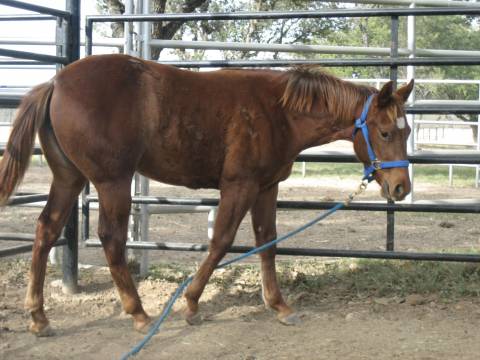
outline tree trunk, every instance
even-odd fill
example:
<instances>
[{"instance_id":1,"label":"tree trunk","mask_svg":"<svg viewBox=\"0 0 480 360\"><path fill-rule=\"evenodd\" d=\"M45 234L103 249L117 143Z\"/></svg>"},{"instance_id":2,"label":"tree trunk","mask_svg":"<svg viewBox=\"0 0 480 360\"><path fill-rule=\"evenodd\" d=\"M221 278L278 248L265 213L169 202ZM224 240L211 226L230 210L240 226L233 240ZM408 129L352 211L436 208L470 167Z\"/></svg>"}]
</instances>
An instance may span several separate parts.
<instances>
[{"instance_id":1,"label":"tree trunk","mask_svg":"<svg viewBox=\"0 0 480 360\"><path fill-rule=\"evenodd\" d=\"M121 0L97 0L97 6L102 13L110 15L117 15L124 14L125 10L125 6ZM112 37L119 38L124 36L124 25L123 21L118 23L111 23L110 27L112 31Z\"/></svg>"},{"instance_id":2,"label":"tree trunk","mask_svg":"<svg viewBox=\"0 0 480 360\"><path fill-rule=\"evenodd\" d=\"M159 22L153 23L152 30L152 39L172 39L178 30L179 30L186 21L174 21L172 22ZM203 7L203 11L208 10L208 0L185 0L176 11L184 13L189 13L193 12L197 9ZM167 4L167 0L152 0L152 7L153 13L165 13ZM163 48L152 48L151 53L152 59L157 61Z\"/></svg>"},{"instance_id":3,"label":"tree trunk","mask_svg":"<svg viewBox=\"0 0 480 360\"><path fill-rule=\"evenodd\" d=\"M172 39L178 30L179 30L186 21L175 21L171 22L154 22L152 28L152 39ZM121 0L97 0L97 4L101 12L113 15L124 14L125 10L125 6ZM208 10L208 0L185 0L182 2L178 2L178 6L174 8L174 12L190 13L200 8L204 11ZM151 0L152 13L166 13L168 0ZM112 23L111 27L113 37L124 37L124 23ZM163 49L159 48L153 48L151 52L152 56L152 59L157 59Z\"/></svg>"}]
</instances>

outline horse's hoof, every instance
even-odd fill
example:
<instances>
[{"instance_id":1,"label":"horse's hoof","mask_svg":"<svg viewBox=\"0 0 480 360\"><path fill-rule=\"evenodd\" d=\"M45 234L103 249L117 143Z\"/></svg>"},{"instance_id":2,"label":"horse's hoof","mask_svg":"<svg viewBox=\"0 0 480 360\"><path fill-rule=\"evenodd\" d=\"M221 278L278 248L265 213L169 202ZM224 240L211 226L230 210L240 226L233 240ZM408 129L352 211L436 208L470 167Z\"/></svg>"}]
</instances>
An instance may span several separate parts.
<instances>
[{"instance_id":1,"label":"horse's hoof","mask_svg":"<svg viewBox=\"0 0 480 360\"><path fill-rule=\"evenodd\" d=\"M190 325L201 325L203 321L203 319L200 313L196 312L198 313L190 314L186 314L185 317L186 322Z\"/></svg>"},{"instance_id":2,"label":"horse's hoof","mask_svg":"<svg viewBox=\"0 0 480 360\"><path fill-rule=\"evenodd\" d=\"M47 337L55 335L54 331L53 330L50 326L49 324L43 326L37 325L39 324L32 323L29 328L30 332L36 336L39 337Z\"/></svg>"},{"instance_id":3,"label":"horse's hoof","mask_svg":"<svg viewBox=\"0 0 480 360\"><path fill-rule=\"evenodd\" d=\"M301 320L298 314L294 312L284 316L278 316L278 320L283 324L289 326L297 325L301 323Z\"/></svg>"},{"instance_id":4,"label":"horse's hoof","mask_svg":"<svg viewBox=\"0 0 480 360\"><path fill-rule=\"evenodd\" d=\"M148 319L148 321L141 321L143 322L137 321L139 322L134 322L134 329L138 332L142 334L147 334L149 331L152 323L151 319Z\"/></svg>"}]
</instances>

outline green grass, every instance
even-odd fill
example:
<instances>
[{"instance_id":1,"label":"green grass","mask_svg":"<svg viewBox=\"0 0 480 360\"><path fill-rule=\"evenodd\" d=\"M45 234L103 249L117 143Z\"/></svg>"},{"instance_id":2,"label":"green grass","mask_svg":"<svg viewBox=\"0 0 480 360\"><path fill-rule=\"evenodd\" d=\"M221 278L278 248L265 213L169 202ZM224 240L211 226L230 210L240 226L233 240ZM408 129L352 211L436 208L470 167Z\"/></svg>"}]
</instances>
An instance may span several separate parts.
<instances>
[{"instance_id":1,"label":"green grass","mask_svg":"<svg viewBox=\"0 0 480 360\"><path fill-rule=\"evenodd\" d=\"M282 270L282 281L289 287L297 288L308 291L318 291L325 293L333 290L336 294L345 296L354 295L365 297L373 296L380 297L386 297L403 296L414 293L421 294L436 294L443 298L453 298L480 295L480 266L460 263L408 261L366 260L344 260L326 264L324 269L319 268L315 261L294 265L288 264Z\"/></svg>"},{"instance_id":2,"label":"green grass","mask_svg":"<svg viewBox=\"0 0 480 360\"><path fill-rule=\"evenodd\" d=\"M358 260L343 260L328 262L313 260L300 260L302 261L278 262L277 272L281 287L291 293L305 292L348 297L356 296L361 297L388 297L403 296L414 293L423 295L434 294L445 300L452 300L462 297L476 297L480 295L480 265L474 264L416 261ZM225 289L235 284L241 283L244 289L259 289L260 285L259 265L241 264L229 268L221 272L215 272L210 282L220 288ZM164 264L152 268L149 278L179 283L195 271L194 267L175 264Z\"/></svg>"},{"instance_id":3,"label":"green grass","mask_svg":"<svg viewBox=\"0 0 480 360\"><path fill-rule=\"evenodd\" d=\"M414 173L415 179L423 182L427 182L431 183L448 185L449 179L449 170L448 166L442 165L415 165L414 169ZM458 186L466 187L475 185L475 167L465 167L455 166L453 169L453 185Z\"/></svg>"},{"instance_id":4,"label":"green grass","mask_svg":"<svg viewBox=\"0 0 480 360\"><path fill-rule=\"evenodd\" d=\"M363 165L355 163L338 164L316 163L306 163L306 177L334 177L342 179L354 179L360 177L363 172ZM449 181L449 171L448 166L442 165L414 165L414 176L416 181L441 185L448 185ZM475 168L471 167L463 167L455 166L453 172L453 184L456 186L465 187L474 186L475 178ZM302 163L295 163L292 172L292 176L298 177L302 176Z\"/></svg>"}]
</instances>

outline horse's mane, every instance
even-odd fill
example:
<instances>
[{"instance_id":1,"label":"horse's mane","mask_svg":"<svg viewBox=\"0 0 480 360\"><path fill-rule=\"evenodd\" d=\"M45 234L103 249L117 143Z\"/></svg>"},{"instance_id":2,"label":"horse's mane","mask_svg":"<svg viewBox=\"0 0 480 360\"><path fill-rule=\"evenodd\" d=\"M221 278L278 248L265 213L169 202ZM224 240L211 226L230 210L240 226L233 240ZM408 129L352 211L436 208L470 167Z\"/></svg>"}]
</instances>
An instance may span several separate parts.
<instances>
[{"instance_id":1,"label":"horse's mane","mask_svg":"<svg viewBox=\"0 0 480 360\"><path fill-rule=\"evenodd\" d=\"M378 91L375 88L368 86L356 84L342 80L328 73L320 67L316 66L297 66L283 73L282 79L285 83L285 89L280 101L283 107L292 111L307 113L311 111L313 106L316 101L321 101L322 106L331 114L336 118L343 120L351 117L359 103L364 102L370 94Z\"/></svg>"}]
</instances>

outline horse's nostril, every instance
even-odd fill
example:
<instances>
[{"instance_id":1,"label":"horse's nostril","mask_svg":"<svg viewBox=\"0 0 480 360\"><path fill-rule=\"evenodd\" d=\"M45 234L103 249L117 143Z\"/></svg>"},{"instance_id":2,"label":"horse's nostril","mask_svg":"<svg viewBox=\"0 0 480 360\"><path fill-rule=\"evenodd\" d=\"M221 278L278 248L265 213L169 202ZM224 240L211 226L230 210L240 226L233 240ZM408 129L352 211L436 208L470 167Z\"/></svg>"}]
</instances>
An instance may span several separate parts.
<instances>
[{"instance_id":1,"label":"horse's nostril","mask_svg":"<svg viewBox=\"0 0 480 360\"><path fill-rule=\"evenodd\" d=\"M395 189L395 194L398 195L402 195L404 191L404 189L403 185L400 184L396 186Z\"/></svg>"}]
</instances>

